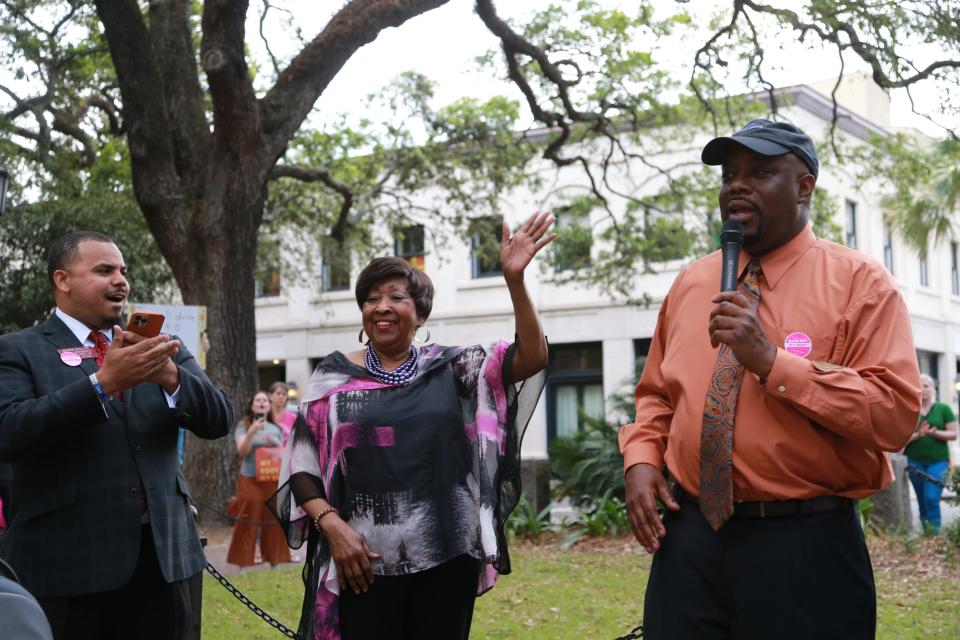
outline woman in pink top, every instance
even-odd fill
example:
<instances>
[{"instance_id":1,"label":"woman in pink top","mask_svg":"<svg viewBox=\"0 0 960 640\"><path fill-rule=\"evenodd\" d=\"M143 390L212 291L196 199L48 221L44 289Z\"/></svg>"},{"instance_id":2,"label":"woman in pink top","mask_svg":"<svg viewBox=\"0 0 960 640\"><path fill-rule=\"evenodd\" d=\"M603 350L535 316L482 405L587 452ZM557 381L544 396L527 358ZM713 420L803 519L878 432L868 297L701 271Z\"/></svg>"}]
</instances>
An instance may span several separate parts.
<instances>
[{"instance_id":1,"label":"woman in pink top","mask_svg":"<svg viewBox=\"0 0 960 640\"><path fill-rule=\"evenodd\" d=\"M296 418L296 413L286 410L289 392L289 388L284 382L278 381L270 385L268 394L273 411L272 412L276 419L276 424L282 429L284 436L284 443L291 432Z\"/></svg>"}]
</instances>

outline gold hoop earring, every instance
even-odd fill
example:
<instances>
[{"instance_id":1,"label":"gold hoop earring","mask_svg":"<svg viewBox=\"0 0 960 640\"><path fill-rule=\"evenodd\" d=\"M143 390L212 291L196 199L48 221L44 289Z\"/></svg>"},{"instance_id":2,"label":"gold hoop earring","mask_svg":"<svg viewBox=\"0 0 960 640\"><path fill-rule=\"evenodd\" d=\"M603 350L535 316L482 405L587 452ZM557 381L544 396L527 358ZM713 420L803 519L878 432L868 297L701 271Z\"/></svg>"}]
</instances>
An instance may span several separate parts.
<instances>
[{"instance_id":1,"label":"gold hoop earring","mask_svg":"<svg viewBox=\"0 0 960 640\"><path fill-rule=\"evenodd\" d=\"M364 332L363 328L361 328L358 335L358 342L362 345L368 344L369 340L365 342L363 338L364 338Z\"/></svg>"},{"instance_id":2,"label":"gold hoop earring","mask_svg":"<svg viewBox=\"0 0 960 640\"><path fill-rule=\"evenodd\" d=\"M424 327L424 325L417 326L414 336L414 341L422 345L429 343L431 335L429 329ZM425 329L427 335L424 339L420 339L417 335L421 328Z\"/></svg>"}]
</instances>

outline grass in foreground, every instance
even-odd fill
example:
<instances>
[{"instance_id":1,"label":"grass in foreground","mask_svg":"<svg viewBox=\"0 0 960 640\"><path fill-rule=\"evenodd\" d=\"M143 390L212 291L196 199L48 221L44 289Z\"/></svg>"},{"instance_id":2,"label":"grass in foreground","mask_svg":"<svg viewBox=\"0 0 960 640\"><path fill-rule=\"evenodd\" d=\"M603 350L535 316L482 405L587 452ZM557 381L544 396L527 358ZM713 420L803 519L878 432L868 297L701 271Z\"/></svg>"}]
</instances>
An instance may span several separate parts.
<instances>
[{"instance_id":1,"label":"grass in foreground","mask_svg":"<svg viewBox=\"0 0 960 640\"><path fill-rule=\"evenodd\" d=\"M642 602L650 561L630 538L586 543L564 552L554 545L515 544L511 550L514 573L501 579L497 587L477 601L471 640L608 640L623 635L642 621ZM871 544L878 591L878 639L883 640L956 640L960 635L960 568L955 560L945 560L933 541L908 550L895 539L872 539ZM278 640L284 636L264 623L207 575L204 587L203 640ZM296 627L302 594L299 568L250 573L230 579L254 601L288 626Z\"/></svg>"}]
</instances>

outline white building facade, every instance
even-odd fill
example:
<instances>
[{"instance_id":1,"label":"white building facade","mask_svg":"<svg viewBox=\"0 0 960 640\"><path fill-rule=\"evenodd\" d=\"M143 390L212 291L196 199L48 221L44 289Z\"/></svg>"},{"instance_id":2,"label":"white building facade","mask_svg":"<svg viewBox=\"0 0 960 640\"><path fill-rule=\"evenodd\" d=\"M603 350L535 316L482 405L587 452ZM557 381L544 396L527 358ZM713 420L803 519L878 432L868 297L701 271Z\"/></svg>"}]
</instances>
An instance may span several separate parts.
<instances>
[{"instance_id":1,"label":"white building facade","mask_svg":"<svg viewBox=\"0 0 960 640\"><path fill-rule=\"evenodd\" d=\"M644 357L655 327L659 305L679 270L691 260L679 260L660 265L657 273L643 276L637 283L637 292L652 296L650 307L635 306L583 286L557 284L551 268L532 265L527 274L527 285L551 345L551 366L547 386L524 439L523 458L532 468L547 460L550 440L557 435L569 435L581 425L578 407L589 415L614 417L604 399L630 389L638 359ZM846 243L884 263L898 283L909 310L921 369L938 380L940 399L957 409L960 380L960 249L956 240L929 246L925 264L916 251L901 244L885 223L880 200L884 185L858 186L851 169L828 164L821 168L817 188L826 190L838 207L833 220L843 228ZM259 297L256 302L257 354L263 384L287 379L303 389L317 360L331 352L357 350L361 317L351 288L363 264L351 264L349 268L317 274L326 285L324 293L281 287L278 294ZM397 252L422 267L435 283L434 309L427 324L433 342L444 344L472 344L512 338L514 331L511 304L503 279L474 249L470 238L448 242L438 249L424 247L422 228L409 233L397 244ZM870 135L889 133L889 98L866 78L857 77L845 82L837 98L841 105L836 135L842 143L865 143ZM784 98L778 118L790 120L820 142L825 141L834 109L825 87L796 86L780 91ZM510 199L508 221L514 226L535 210L552 206L545 194L525 193ZM697 159L708 134L676 153ZM576 176L566 172L559 179L579 184ZM643 167L631 167L631 171L643 173Z\"/></svg>"}]
</instances>

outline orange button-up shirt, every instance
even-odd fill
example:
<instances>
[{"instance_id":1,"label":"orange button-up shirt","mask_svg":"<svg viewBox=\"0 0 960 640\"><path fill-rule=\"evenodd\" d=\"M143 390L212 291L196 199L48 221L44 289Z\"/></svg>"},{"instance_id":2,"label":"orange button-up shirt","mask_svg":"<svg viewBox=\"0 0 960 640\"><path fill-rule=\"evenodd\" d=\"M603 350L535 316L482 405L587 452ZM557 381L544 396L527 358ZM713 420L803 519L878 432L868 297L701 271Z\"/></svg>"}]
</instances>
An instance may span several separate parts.
<instances>
[{"instance_id":1,"label":"orange button-up shirt","mask_svg":"<svg viewBox=\"0 0 960 640\"><path fill-rule=\"evenodd\" d=\"M893 481L887 452L902 448L917 424L920 400L919 374L908 314L892 276L875 261L851 249L815 237L809 224L799 235L759 259L762 269L758 315L767 338L778 348L774 364L764 386L756 375L746 370L737 403L734 428L733 495L735 500L786 500L833 494L855 498L868 496ZM679 274L660 308L656 331L636 393L636 422L623 426L619 438L626 468L640 462L667 468L687 492L699 496L700 436L706 389L719 351L711 347L708 326L712 296L720 289L721 253L717 251L691 264ZM743 251L739 260L741 274L751 257Z\"/></svg>"}]
</instances>

